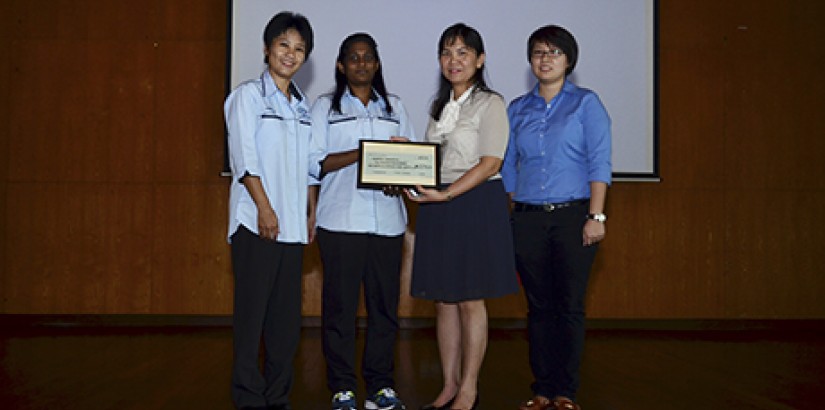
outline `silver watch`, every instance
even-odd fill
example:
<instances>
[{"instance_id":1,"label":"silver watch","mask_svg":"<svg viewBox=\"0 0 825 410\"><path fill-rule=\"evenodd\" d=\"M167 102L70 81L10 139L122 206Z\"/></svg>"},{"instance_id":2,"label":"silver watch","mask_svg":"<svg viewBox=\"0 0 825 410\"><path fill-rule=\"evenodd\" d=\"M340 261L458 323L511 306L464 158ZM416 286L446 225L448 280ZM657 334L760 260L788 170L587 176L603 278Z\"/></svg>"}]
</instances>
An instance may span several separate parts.
<instances>
[{"instance_id":1,"label":"silver watch","mask_svg":"<svg viewBox=\"0 0 825 410\"><path fill-rule=\"evenodd\" d=\"M603 213L591 213L587 215L587 219L595 220L595 221L603 223L607 221L607 216Z\"/></svg>"}]
</instances>

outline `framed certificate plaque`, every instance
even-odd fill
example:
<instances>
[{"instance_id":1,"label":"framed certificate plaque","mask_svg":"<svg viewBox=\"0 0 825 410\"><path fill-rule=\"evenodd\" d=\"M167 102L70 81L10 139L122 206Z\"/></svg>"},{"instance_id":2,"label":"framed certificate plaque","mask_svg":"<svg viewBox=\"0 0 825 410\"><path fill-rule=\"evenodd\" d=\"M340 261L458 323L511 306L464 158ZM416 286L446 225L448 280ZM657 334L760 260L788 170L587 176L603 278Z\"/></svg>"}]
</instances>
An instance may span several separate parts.
<instances>
[{"instance_id":1,"label":"framed certificate plaque","mask_svg":"<svg viewBox=\"0 0 825 410\"><path fill-rule=\"evenodd\" d=\"M386 186L412 187L419 185L429 188L436 188L440 182L440 165L439 144L433 143L361 140L359 144L358 175L358 188L379 189Z\"/></svg>"}]
</instances>

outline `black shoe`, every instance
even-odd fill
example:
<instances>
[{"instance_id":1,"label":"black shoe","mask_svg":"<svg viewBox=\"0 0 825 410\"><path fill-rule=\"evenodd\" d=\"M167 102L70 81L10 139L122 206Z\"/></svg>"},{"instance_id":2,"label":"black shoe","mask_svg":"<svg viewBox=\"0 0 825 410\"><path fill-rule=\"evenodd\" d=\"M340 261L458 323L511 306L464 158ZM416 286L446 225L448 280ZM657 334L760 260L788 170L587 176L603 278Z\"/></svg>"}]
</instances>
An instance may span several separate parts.
<instances>
[{"instance_id":1,"label":"black shoe","mask_svg":"<svg viewBox=\"0 0 825 410\"><path fill-rule=\"evenodd\" d=\"M469 410L477 410L479 403L479 395L477 394L472 406ZM451 406L449 405L452 403L452 399L451 402L439 409L448 410L452 410Z\"/></svg>"}]
</instances>

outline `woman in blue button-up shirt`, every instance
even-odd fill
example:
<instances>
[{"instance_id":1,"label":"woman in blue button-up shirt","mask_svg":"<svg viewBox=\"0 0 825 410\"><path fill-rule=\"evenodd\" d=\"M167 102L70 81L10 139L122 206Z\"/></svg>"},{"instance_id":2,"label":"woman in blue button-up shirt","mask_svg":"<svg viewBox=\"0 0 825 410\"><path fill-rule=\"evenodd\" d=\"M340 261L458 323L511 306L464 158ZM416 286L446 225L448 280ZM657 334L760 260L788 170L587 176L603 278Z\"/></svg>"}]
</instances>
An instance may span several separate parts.
<instances>
[{"instance_id":1,"label":"woman in blue button-up shirt","mask_svg":"<svg viewBox=\"0 0 825 410\"><path fill-rule=\"evenodd\" d=\"M291 80L313 49L313 34L309 22L302 16L284 11L273 17L264 30L264 51L267 68L258 78L239 85L227 98L224 106L228 137L232 178L230 190L228 239L231 244L232 262L235 281L233 319L233 346L232 397L237 408L258 408L289 409L288 396L292 380L293 358L298 346L301 321L301 280L303 245L311 240L314 206L308 192L310 119L306 97ZM264 375L259 371L258 360L262 337L266 353Z\"/></svg>"},{"instance_id":2,"label":"woman in blue button-up shirt","mask_svg":"<svg viewBox=\"0 0 825 410\"><path fill-rule=\"evenodd\" d=\"M599 242L604 238L606 217L603 213L607 188L611 180L611 143L610 118L595 92L577 86L566 79L577 63L578 45L569 31L557 26L546 26L535 31L528 40L528 60L538 83L532 91L514 100L508 108L510 139L501 172L506 189L515 202L512 217L517 265L529 306L528 321L531 367L535 380L532 386L534 397L521 405L521 410L578 409L574 401L579 382L579 365L584 342L584 301L589 274Z\"/></svg>"}]
</instances>

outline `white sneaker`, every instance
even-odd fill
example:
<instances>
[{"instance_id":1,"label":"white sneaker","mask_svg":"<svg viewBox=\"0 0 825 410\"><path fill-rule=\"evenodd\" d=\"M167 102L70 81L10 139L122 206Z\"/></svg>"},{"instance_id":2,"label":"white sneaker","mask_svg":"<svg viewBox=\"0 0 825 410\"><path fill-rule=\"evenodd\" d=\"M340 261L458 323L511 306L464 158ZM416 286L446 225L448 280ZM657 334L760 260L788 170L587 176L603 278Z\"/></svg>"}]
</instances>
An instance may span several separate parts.
<instances>
[{"instance_id":1,"label":"white sneaker","mask_svg":"<svg viewBox=\"0 0 825 410\"><path fill-rule=\"evenodd\" d=\"M368 399L364 403L365 410L406 410L405 406L401 400L397 396L396 392L391 388L387 387L381 389Z\"/></svg>"}]
</instances>

